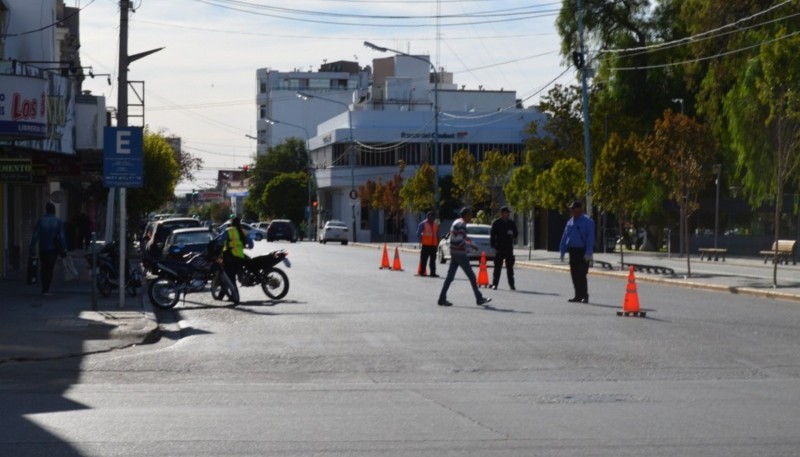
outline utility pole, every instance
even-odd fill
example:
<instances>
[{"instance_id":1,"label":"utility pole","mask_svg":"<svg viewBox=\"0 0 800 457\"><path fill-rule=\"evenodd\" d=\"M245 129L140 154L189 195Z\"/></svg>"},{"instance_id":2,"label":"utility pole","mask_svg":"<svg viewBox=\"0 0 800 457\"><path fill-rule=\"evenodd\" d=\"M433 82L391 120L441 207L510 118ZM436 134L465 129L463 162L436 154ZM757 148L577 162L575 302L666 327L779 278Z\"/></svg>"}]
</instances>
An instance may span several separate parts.
<instances>
[{"instance_id":1,"label":"utility pole","mask_svg":"<svg viewBox=\"0 0 800 457\"><path fill-rule=\"evenodd\" d=\"M117 124L117 129L127 127L128 117L128 82L127 78L128 60L128 18L130 7L130 0L120 0L120 30L118 60L119 58L118 77ZM118 284L120 308L124 308L126 291L125 282L127 237L126 230L127 196L125 187L120 187L120 207L119 266Z\"/></svg>"}]
</instances>

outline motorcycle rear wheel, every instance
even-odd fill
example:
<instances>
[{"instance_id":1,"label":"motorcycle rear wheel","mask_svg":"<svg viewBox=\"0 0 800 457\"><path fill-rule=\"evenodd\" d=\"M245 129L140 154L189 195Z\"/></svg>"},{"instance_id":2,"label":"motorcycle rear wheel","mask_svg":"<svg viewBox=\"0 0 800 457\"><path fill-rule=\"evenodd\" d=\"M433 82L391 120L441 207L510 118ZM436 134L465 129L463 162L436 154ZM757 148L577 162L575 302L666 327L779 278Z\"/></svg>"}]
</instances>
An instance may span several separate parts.
<instances>
[{"instance_id":1,"label":"motorcycle rear wheel","mask_svg":"<svg viewBox=\"0 0 800 457\"><path fill-rule=\"evenodd\" d=\"M148 290L148 295L152 304L162 309L171 309L177 304L180 298L180 292L177 290L175 281L170 279L162 278L157 278L149 283Z\"/></svg>"},{"instance_id":2,"label":"motorcycle rear wheel","mask_svg":"<svg viewBox=\"0 0 800 457\"><path fill-rule=\"evenodd\" d=\"M267 271L262 282L261 283L262 289L267 296L273 300L277 300L281 299L287 295L289 290L289 280L286 274L281 270L277 268L273 268Z\"/></svg>"},{"instance_id":3,"label":"motorcycle rear wheel","mask_svg":"<svg viewBox=\"0 0 800 457\"><path fill-rule=\"evenodd\" d=\"M98 271L96 275L96 282L97 288L101 295L105 297L109 297L112 292L113 286L110 281L111 277L111 273L108 269L101 267Z\"/></svg>"}]
</instances>

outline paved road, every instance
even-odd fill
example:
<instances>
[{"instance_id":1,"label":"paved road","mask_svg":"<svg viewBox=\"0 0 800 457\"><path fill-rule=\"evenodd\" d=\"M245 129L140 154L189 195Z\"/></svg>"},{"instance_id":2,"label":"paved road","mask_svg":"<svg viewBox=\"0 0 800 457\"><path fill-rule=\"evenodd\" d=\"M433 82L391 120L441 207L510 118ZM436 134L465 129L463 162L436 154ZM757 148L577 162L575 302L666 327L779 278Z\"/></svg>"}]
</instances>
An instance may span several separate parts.
<instances>
[{"instance_id":1,"label":"paved road","mask_svg":"<svg viewBox=\"0 0 800 457\"><path fill-rule=\"evenodd\" d=\"M649 311L647 319L616 318L625 290L624 280L599 276L590 278L591 305L566 303L572 292L566 273L520 268L516 291L486 291L494 300L491 308L476 307L467 283L460 279L451 288L452 309L435 306L441 279L413 277L414 256L403 254L404 272L380 271L378 250L307 243L277 245L290 250L292 289L284 302L266 303L260 289L243 289L244 304L236 308L219 307L207 294L191 296L173 312L160 314L165 336L160 343L108 354L44 363L0 366L0 408L0 455L97 456L341 455L594 456L786 456L800 453L800 308L794 303L645 283L639 283L640 302Z\"/></svg>"}]
</instances>

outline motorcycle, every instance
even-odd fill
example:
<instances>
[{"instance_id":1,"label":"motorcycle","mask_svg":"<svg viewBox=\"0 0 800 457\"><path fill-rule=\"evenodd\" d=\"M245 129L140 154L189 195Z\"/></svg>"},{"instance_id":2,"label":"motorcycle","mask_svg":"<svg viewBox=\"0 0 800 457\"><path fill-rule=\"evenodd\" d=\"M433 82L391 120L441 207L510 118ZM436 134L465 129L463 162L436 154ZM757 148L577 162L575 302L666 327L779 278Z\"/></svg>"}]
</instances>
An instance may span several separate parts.
<instances>
[{"instance_id":1,"label":"motorcycle","mask_svg":"<svg viewBox=\"0 0 800 457\"><path fill-rule=\"evenodd\" d=\"M90 269L94 269L95 281L98 291L105 297L111 296L112 290L118 288L119 245L117 241L106 244L95 254L91 253L84 255ZM125 283L124 286L128 296L135 297L142 285L143 274L141 268L135 266L131 269L126 261ZM96 259L96 266L93 260Z\"/></svg>"},{"instance_id":2,"label":"motorcycle","mask_svg":"<svg viewBox=\"0 0 800 457\"><path fill-rule=\"evenodd\" d=\"M237 276L240 284L244 287L252 287L260 284L264 293L270 298L274 300L279 300L286 296L289 290L289 281L288 277L284 271L276 266L282 262L287 268L291 268L291 262L287 259L288 253L283 250L278 250L265 255L251 258L246 258L240 271ZM212 292L212 296L216 299L222 299L226 292L216 283L212 280L211 288Z\"/></svg>"},{"instance_id":3,"label":"motorcycle","mask_svg":"<svg viewBox=\"0 0 800 457\"><path fill-rule=\"evenodd\" d=\"M188 253L183 260L169 259L163 259L156 262L158 274L157 278L149 282L148 293L151 303L156 306L163 309L169 309L174 307L180 299L181 295L185 297L187 293L203 291L208 283L212 283L212 296L219 300L224 294L229 297L235 307L239 301L238 291L230 279L225 273L213 240L209 245L208 253Z\"/></svg>"}]
</instances>

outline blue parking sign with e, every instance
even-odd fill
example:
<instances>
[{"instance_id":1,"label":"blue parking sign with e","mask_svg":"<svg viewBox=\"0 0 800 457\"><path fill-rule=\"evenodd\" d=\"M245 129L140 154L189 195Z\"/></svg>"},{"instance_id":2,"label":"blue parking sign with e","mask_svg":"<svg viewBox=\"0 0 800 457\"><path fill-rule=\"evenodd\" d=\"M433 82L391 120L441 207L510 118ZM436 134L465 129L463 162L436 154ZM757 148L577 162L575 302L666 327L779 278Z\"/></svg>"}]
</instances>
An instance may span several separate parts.
<instances>
[{"instance_id":1,"label":"blue parking sign with e","mask_svg":"<svg viewBox=\"0 0 800 457\"><path fill-rule=\"evenodd\" d=\"M104 127L104 152L103 177L105 187L143 187L143 129L139 127L127 127L123 128L111 127Z\"/></svg>"}]
</instances>

